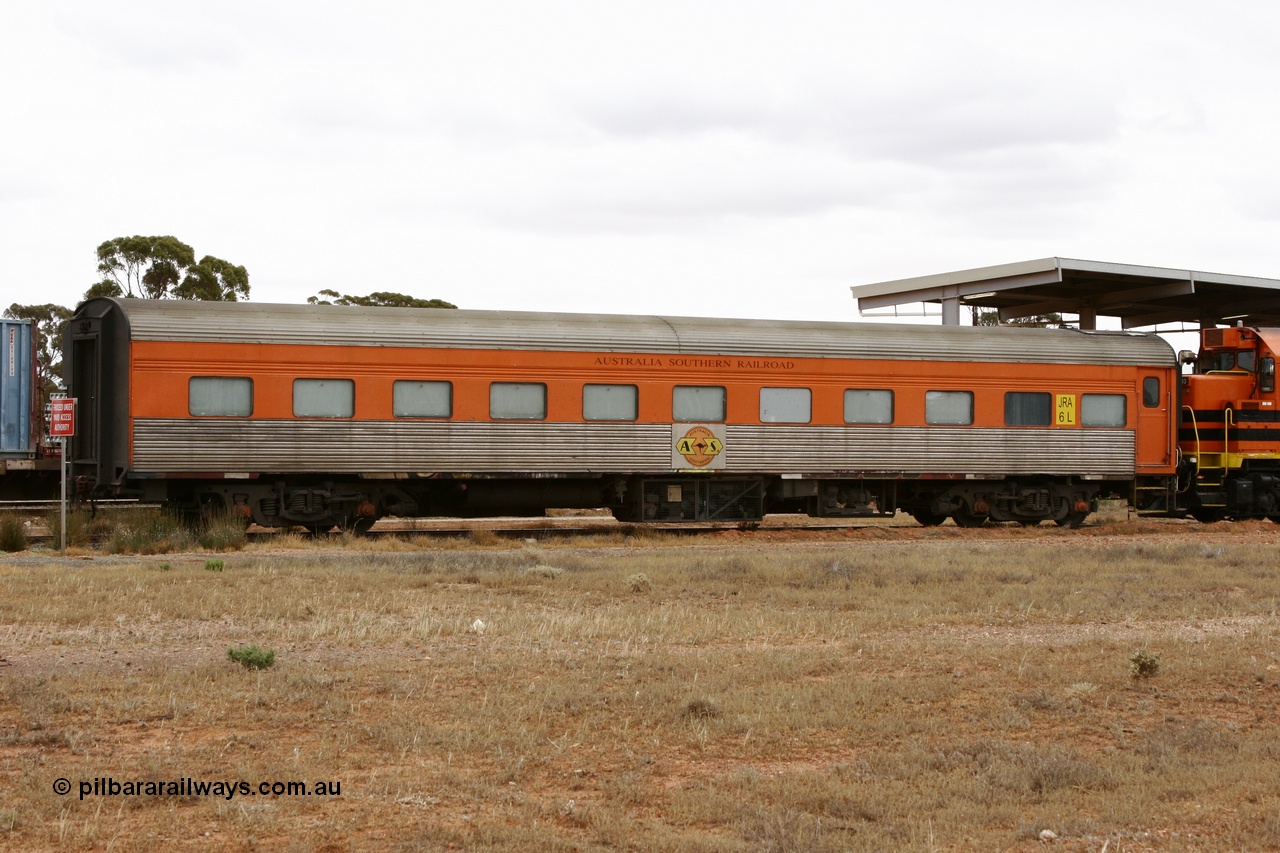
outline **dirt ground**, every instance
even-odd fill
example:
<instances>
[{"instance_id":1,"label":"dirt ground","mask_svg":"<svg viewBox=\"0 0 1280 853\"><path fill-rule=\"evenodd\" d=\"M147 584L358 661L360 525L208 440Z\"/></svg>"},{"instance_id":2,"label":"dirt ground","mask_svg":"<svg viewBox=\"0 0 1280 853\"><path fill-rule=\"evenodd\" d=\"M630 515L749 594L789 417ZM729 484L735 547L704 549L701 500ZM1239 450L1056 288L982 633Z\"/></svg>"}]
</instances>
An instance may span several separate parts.
<instances>
[{"instance_id":1,"label":"dirt ground","mask_svg":"<svg viewBox=\"0 0 1280 853\"><path fill-rule=\"evenodd\" d=\"M1055 528L858 525L815 531L782 527L681 538L632 536L561 542L405 546L383 551L318 546L152 557L20 554L0 559L5 600L0 635L0 850L402 850L435 849L685 850L994 849L1147 850L1280 849L1280 642L1273 583L1280 525L1123 520L1068 531ZM249 642L275 650L276 666L253 671L227 661L226 650ZM1045 578L1070 553L1083 559L1054 587ZM1138 649L1166 664L1161 673L1139 674ZM309 785L307 795L270 789L292 781Z\"/></svg>"}]
</instances>

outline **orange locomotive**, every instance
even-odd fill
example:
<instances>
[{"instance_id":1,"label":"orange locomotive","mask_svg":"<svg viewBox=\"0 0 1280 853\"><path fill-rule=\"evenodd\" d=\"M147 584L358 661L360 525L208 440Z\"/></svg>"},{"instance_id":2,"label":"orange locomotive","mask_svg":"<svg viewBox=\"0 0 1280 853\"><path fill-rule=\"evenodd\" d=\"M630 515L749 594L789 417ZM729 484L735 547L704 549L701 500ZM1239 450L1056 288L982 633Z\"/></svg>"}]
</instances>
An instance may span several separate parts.
<instances>
[{"instance_id":1,"label":"orange locomotive","mask_svg":"<svg viewBox=\"0 0 1280 853\"><path fill-rule=\"evenodd\" d=\"M106 299L80 305L64 339L68 383L80 403L82 429L72 445L73 472L102 493L131 494L187 510L228 510L267 526L368 527L380 516L538 514L551 507L608 507L621 518L638 521L753 520L780 510L824 516L888 515L903 509L924 523L1001 521L1079 523L1102 495L1117 494L1164 511L1179 508L1178 489L1178 360L1161 338L1129 332L920 326Z\"/></svg>"},{"instance_id":2,"label":"orange locomotive","mask_svg":"<svg viewBox=\"0 0 1280 853\"><path fill-rule=\"evenodd\" d=\"M1180 505L1198 519L1209 521L1224 518L1266 517L1280 521L1280 414L1277 407L1275 370L1276 354L1280 346L1280 329L1234 328L1202 329L1200 354L1182 352L1182 361L1195 365L1195 374L1183 376L1179 445L1184 461Z\"/></svg>"}]
</instances>

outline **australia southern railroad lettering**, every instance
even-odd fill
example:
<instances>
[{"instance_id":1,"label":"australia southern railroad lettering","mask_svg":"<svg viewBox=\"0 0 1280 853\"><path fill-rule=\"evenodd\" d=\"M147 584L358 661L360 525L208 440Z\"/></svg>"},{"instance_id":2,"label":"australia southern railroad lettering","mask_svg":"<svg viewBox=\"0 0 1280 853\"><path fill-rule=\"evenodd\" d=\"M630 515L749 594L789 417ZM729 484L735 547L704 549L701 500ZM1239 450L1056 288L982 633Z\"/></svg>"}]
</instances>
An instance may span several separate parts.
<instances>
[{"instance_id":1,"label":"australia southern railroad lettering","mask_svg":"<svg viewBox=\"0 0 1280 853\"><path fill-rule=\"evenodd\" d=\"M593 363L598 366L701 368L727 368L750 369L791 370L797 365L794 361L786 360L735 359L717 358L672 357L666 359L654 356L597 356Z\"/></svg>"}]
</instances>

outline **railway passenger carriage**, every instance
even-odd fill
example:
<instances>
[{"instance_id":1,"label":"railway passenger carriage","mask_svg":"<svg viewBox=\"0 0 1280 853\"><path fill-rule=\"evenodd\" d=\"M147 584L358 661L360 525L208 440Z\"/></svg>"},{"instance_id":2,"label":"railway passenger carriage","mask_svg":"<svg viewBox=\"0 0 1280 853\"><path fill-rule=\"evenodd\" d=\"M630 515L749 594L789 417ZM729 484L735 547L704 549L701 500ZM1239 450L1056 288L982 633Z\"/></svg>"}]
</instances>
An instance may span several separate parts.
<instances>
[{"instance_id":1,"label":"railway passenger carriage","mask_svg":"<svg viewBox=\"0 0 1280 853\"><path fill-rule=\"evenodd\" d=\"M550 507L608 507L621 518L640 521L754 520L768 512L791 511L820 516L882 515L905 509L924 523L1008 520L1077 524L1106 492L1175 504L1178 359L1159 337L1128 332L919 326L114 299L93 299L80 306L67 332L65 360L82 427L72 448L73 472L100 489L196 508L225 508L268 526L366 527L382 515L537 514Z\"/></svg>"}]
</instances>

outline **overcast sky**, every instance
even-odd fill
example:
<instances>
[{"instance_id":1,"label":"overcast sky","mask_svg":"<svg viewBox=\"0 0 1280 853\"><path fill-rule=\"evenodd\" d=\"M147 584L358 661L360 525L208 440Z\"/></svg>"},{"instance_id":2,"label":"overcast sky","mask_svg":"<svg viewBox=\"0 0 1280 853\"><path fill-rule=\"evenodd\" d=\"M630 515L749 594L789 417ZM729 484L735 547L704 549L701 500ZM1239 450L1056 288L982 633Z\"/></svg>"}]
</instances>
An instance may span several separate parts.
<instances>
[{"instance_id":1,"label":"overcast sky","mask_svg":"<svg viewBox=\"0 0 1280 853\"><path fill-rule=\"evenodd\" d=\"M829 2L601 2L270 2L2 1L0 68L0 301L74 303L96 279L95 246L118 236L171 234L205 253L248 267L254 301L300 302L323 287L354 294L387 289L479 308L857 320L848 286L1053 255L1280 278L1279 4L1262 2Z\"/></svg>"}]
</instances>

